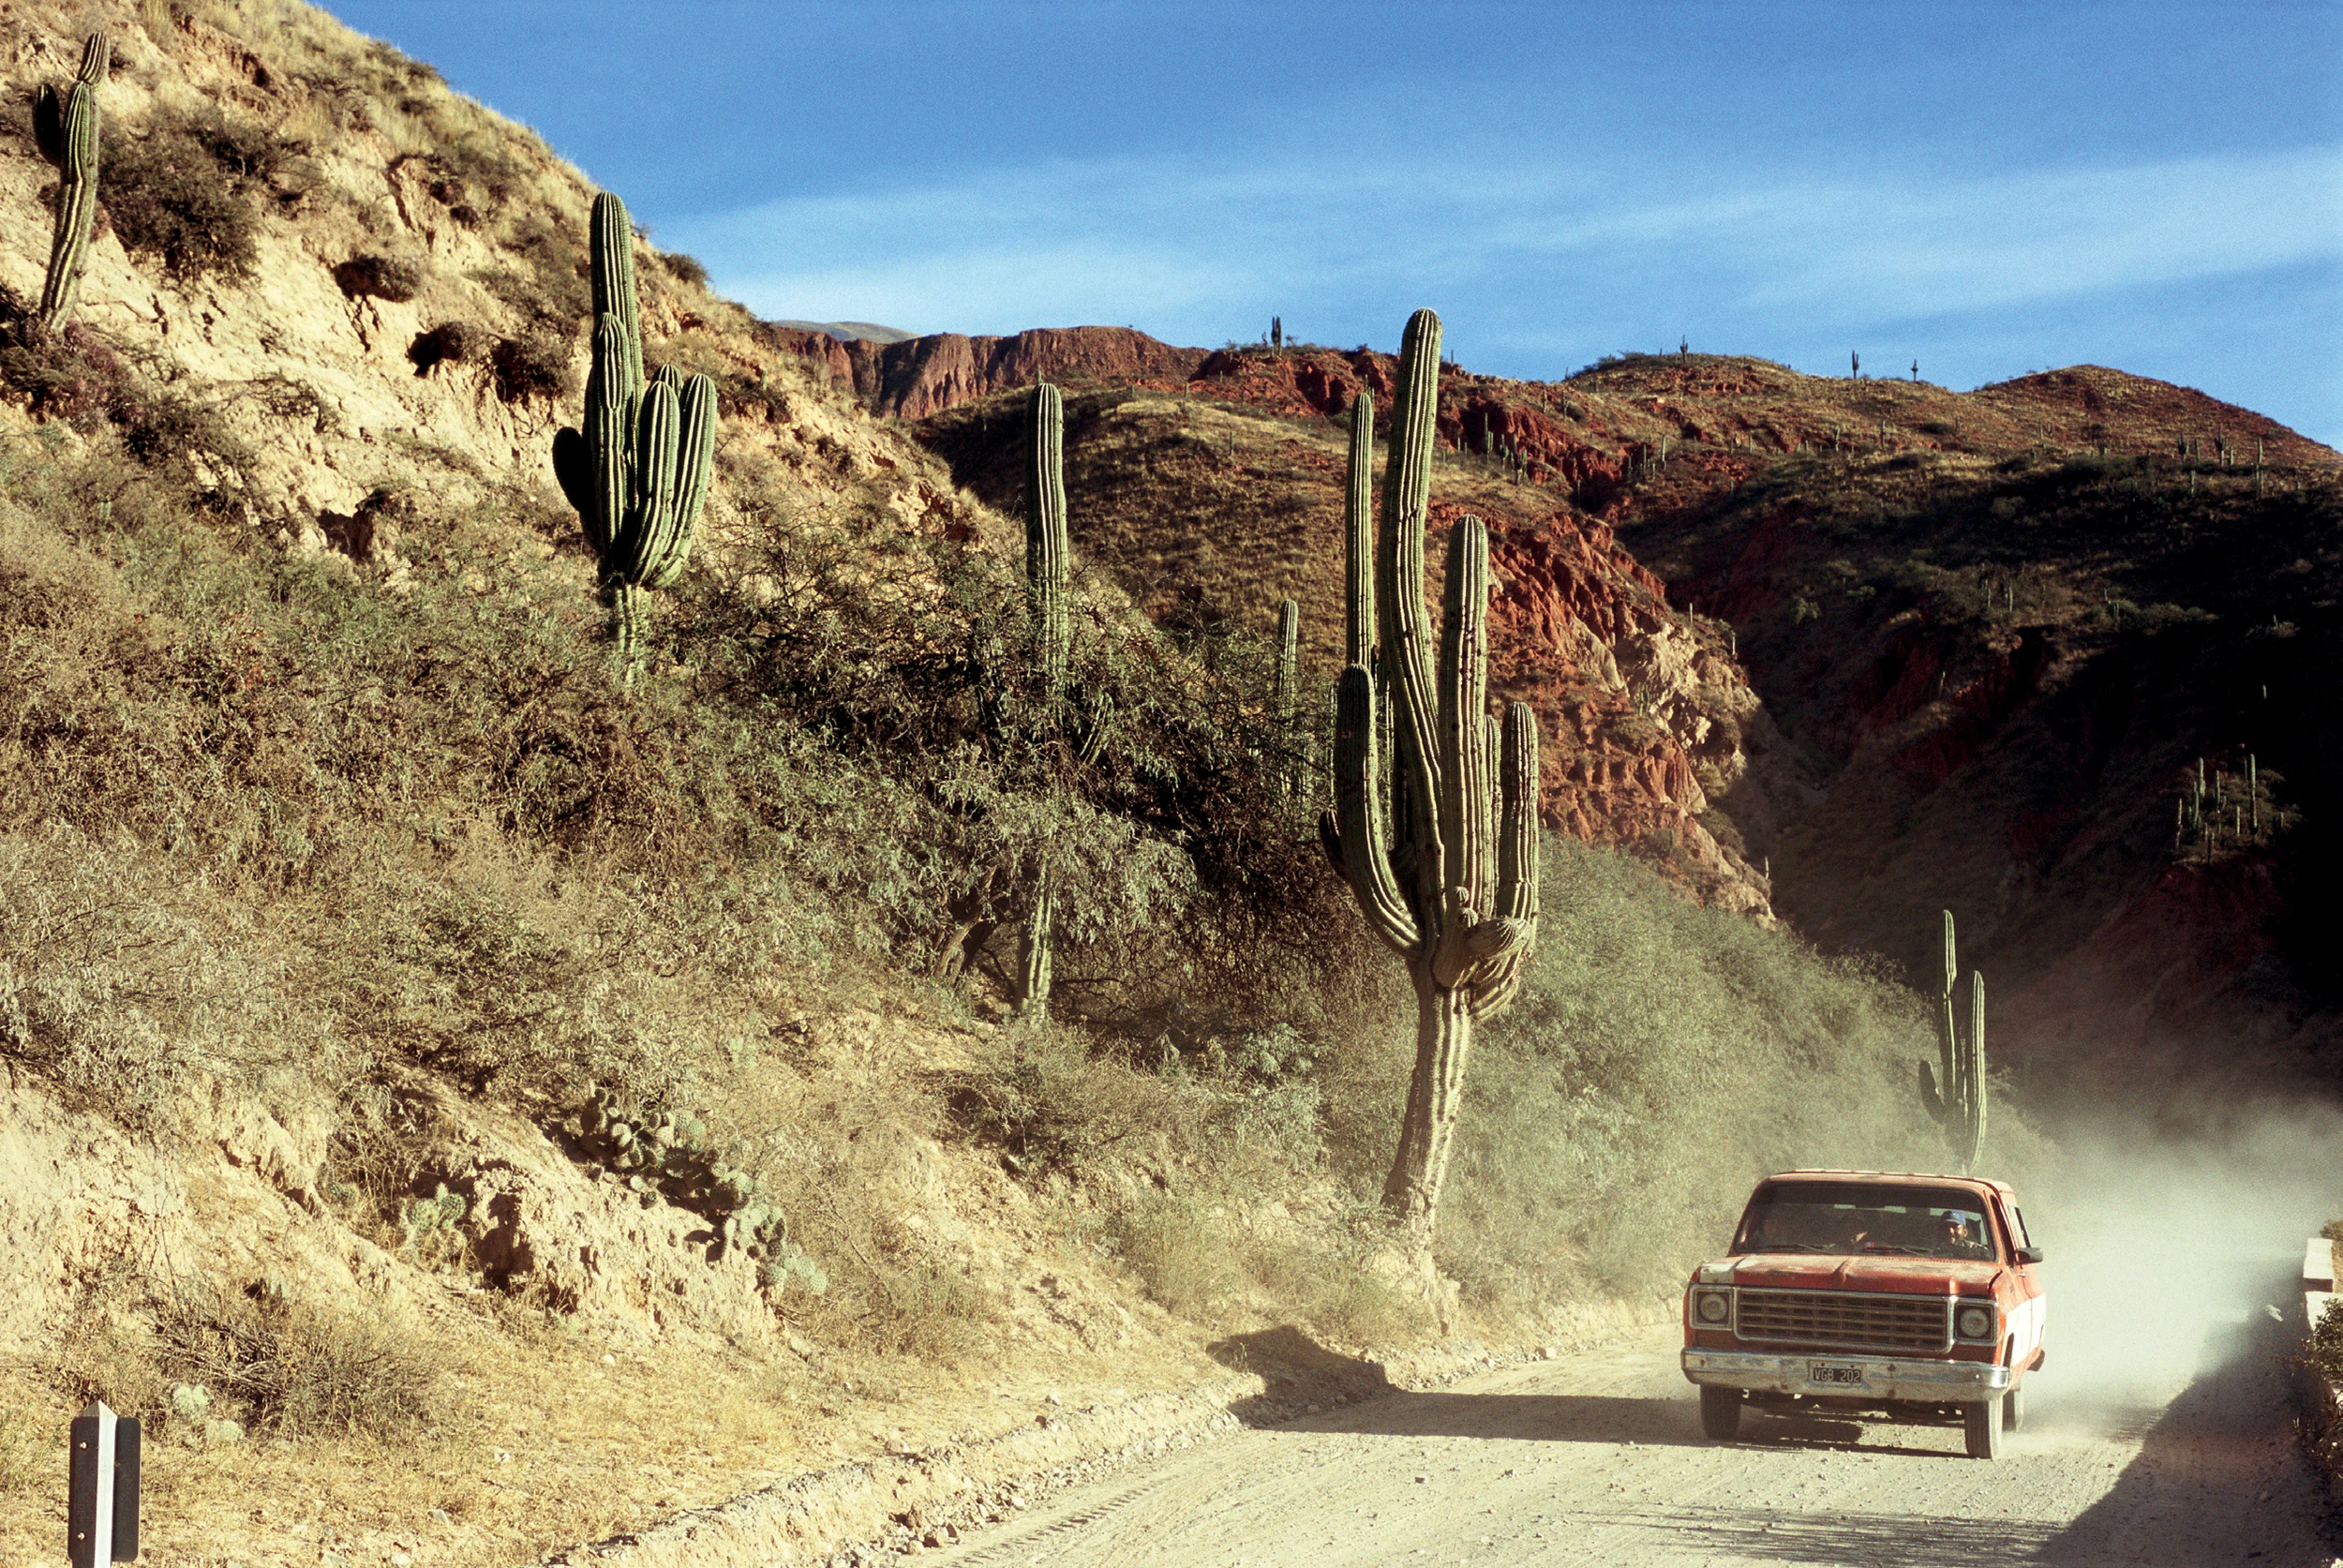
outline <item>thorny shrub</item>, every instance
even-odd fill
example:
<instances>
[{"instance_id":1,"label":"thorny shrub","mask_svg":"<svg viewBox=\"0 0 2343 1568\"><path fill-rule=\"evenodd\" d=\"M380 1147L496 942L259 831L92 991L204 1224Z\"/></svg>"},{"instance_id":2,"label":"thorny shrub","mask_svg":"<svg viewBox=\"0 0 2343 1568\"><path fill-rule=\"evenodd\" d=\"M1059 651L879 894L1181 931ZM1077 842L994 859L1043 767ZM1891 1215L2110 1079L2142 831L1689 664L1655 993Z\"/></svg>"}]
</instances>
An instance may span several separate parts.
<instances>
[{"instance_id":1,"label":"thorny shrub","mask_svg":"<svg viewBox=\"0 0 2343 1568\"><path fill-rule=\"evenodd\" d=\"M248 276L256 261L259 217L254 197L295 194L307 177L301 172L306 147L280 140L262 127L227 117L216 107L190 110L162 109L151 115L140 132L109 140L101 185L103 201L127 250L157 259L177 278Z\"/></svg>"}]
</instances>

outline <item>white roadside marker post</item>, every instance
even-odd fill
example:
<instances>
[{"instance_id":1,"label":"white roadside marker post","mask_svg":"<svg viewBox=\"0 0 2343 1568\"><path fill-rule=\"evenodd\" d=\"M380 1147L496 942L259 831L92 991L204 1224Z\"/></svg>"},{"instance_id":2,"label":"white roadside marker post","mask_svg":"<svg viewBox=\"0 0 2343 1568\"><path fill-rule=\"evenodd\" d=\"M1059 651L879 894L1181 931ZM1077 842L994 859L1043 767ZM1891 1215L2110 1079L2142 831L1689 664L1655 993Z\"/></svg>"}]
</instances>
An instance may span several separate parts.
<instances>
[{"instance_id":1,"label":"white roadside marker post","mask_svg":"<svg viewBox=\"0 0 2343 1568\"><path fill-rule=\"evenodd\" d=\"M101 1401L94 1401L70 1423L69 1447L67 1546L71 1568L100 1568L109 1562L133 1561L139 1555L140 1424L136 1418L121 1418Z\"/></svg>"}]
</instances>

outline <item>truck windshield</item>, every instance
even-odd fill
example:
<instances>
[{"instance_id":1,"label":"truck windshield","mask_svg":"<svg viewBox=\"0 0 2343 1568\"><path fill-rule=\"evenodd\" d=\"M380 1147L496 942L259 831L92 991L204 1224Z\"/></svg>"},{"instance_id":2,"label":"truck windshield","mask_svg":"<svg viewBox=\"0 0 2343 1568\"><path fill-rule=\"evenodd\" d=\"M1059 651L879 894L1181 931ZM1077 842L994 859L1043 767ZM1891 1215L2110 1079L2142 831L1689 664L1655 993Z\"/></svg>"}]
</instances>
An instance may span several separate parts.
<instances>
[{"instance_id":1,"label":"truck windshield","mask_svg":"<svg viewBox=\"0 0 2343 1568\"><path fill-rule=\"evenodd\" d=\"M1972 1260L1991 1259L1996 1254L1979 1195L1961 1190L1844 1183L1763 1184L1752 1198L1732 1249L1734 1253L1793 1252L1847 1256L1886 1254Z\"/></svg>"}]
</instances>

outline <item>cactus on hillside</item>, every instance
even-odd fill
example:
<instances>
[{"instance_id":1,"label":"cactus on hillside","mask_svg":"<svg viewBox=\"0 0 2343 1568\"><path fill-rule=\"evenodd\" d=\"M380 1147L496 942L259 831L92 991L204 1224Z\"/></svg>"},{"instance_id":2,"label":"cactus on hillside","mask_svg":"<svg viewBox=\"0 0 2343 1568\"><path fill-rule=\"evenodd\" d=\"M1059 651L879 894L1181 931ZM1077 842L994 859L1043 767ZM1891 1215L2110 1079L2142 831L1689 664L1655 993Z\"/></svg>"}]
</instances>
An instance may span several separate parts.
<instances>
[{"instance_id":1,"label":"cactus on hillside","mask_svg":"<svg viewBox=\"0 0 2343 1568\"><path fill-rule=\"evenodd\" d=\"M1045 704L1052 707L1062 695L1067 664L1070 629L1067 596L1070 569L1070 551L1062 454L1063 411L1060 389L1049 383L1037 383L1030 400L1030 435L1026 501L1026 574L1032 618L1036 666L1040 674Z\"/></svg>"},{"instance_id":2,"label":"cactus on hillside","mask_svg":"<svg viewBox=\"0 0 2343 1568\"><path fill-rule=\"evenodd\" d=\"M1417 1056L1397 1152L1383 1191L1384 1207L1427 1247L1451 1153L1474 1027L1510 1003L1535 939L1538 916L1538 726L1527 704L1512 703L1500 726L1486 711L1486 604L1490 587L1486 530L1477 517L1461 518L1451 532L1438 652L1424 593L1424 551L1437 405L1441 324L1431 310L1411 317L1404 336L1380 524L1369 561L1359 455L1371 447L1371 411L1361 399L1353 423L1348 655L1351 661L1337 682L1336 805L1322 828L1372 932L1404 960L1417 998ZM1377 710L1389 697L1396 755L1385 762Z\"/></svg>"},{"instance_id":3,"label":"cactus on hillside","mask_svg":"<svg viewBox=\"0 0 2343 1568\"><path fill-rule=\"evenodd\" d=\"M1030 401L1030 432L1026 496L1026 572L1034 664L1040 686L1045 725L1058 722L1069 659L1070 618L1068 604L1070 547L1063 469L1063 406L1059 388L1045 382L1036 384ZM1033 905L1021 938L1014 999L1020 1013L1046 1013L1052 986L1054 889L1047 864L1037 869Z\"/></svg>"},{"instance_id":4,"label":"cactus on hillside","mask_svg":"<svg viewBox=\"0 0 2343 1568\"><path fill-rule=\"evenodd\" d=\"M1278 765L1279 788L1290 799L1301 797L1309 771L1304 750L1307 739L1298 729L1298 651L1300 611L1297 601L1288 597L1279 603L1278 637L1273 692L1273 709L1281 754Z\"/></svg>"},{"instance_id":5,"label":"cactus on hillside","mask_svg":"<svg viewBox=\"0 0 2343 1568\"><path fill-rule=\"evenodd\" d=\"M36 97L34 119L37 142L41 155L60 171L60 180L51 251L38 312L42 324L54 331L71 317L85 266L97 203L100 118L97 91L107 78L112 48L105 33L92 33L85 41L75 80L63 97L44 82Z\"/></svg>"},{"instance_id":6,"label":"cactus on hillside","mask_svg":"<svg viewBox=\"0 0 2343 1568\"><path fill-rule=\"evenodd\" d=\"M593 339L583 429L564 428L553 440L554 470L598 557L600 583L624 679L630 686L641 668L644 611L641 590L671 587L688 559L712 475L717 419L716 389L711 379L665 366L646 379L632 255L632 229L621 199L606 191L594 198L589 223Z\"/></svg>"},{"instance_id":7,"label":"cactus on hillside","mask_svg":"<svg viewBox=\"0 0 2343 1568\"><path fill-rule=\"evenodd\" d=\"M1987 1127L1987 1092L1984 1053L1984 984L1980 971L1972 971L1966 1032L1962 1030L1956 1013L1955 994L1958 968L1953 915L1943 911L1944 965L1938 1047L1945 1091L1940 1094L1937 1081L1924 1058L1919 1064L1920 1095L1930 1116L1943 1127L1964 1174L1972 1172L1979 1154Z\"/></svg>"}]
</instances>

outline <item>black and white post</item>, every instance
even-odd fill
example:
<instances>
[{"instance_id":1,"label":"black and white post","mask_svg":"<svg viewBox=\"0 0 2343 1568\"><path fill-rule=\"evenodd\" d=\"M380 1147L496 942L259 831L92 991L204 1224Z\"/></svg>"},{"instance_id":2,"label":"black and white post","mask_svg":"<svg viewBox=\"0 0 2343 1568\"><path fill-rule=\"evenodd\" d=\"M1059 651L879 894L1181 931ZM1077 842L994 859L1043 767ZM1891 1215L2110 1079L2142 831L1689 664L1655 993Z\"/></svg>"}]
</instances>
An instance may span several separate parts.
<instances>
[{"instance_id":1,"label":"black and white post","mask_svg":"<svg viewBox=\"0 0 2343 1568\"><path fill-rule=\"evenodd\" d=\"M68 1492L68 1557L73 1568L98 1568L105 1563L135 1561L139 1554L140 1425L136 1418L120 1418L103 1402L95 1400L70 1423Z\"/></svg>"}]
</instances>

